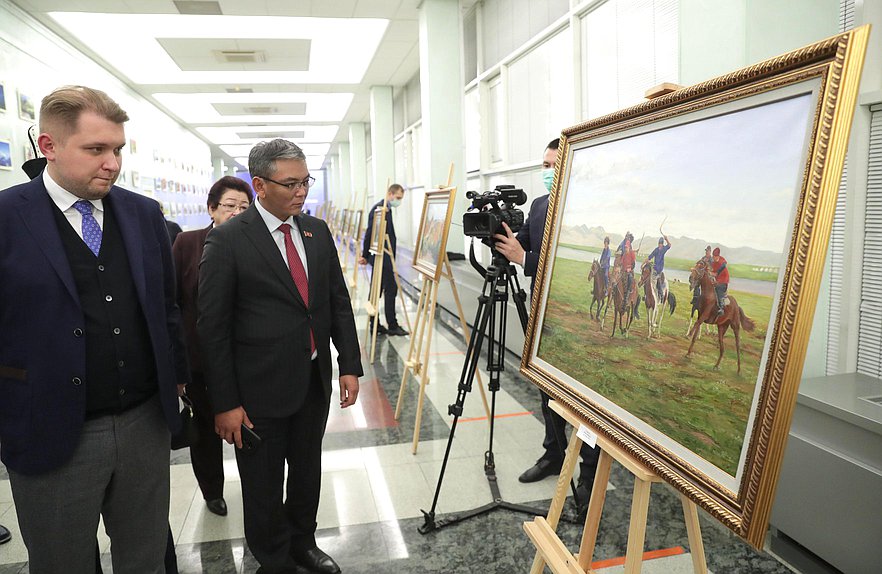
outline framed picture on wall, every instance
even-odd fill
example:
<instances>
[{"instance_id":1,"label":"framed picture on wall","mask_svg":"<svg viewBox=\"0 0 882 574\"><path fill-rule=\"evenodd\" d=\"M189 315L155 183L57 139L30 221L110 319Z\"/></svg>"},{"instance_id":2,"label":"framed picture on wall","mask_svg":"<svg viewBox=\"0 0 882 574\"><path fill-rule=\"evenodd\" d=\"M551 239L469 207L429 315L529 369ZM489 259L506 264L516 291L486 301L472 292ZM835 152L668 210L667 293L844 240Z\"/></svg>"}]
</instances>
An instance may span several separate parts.
<instances>
[{"instance_id":1,"label":"framed picture on wall","mask_svg":"<svg viewBox=\"0 0 882 574\"><path fill-rule=\"evenodd\" d=\"M426 193L424 197L423 210L418 230L416 247L414 253L413 267L427 277L435 281L439 280L442 270L442 266L454 203L456 187L435 189Z\"/></svg>"},{"instance_id":2,"label":"framed picture on wall","mask_svg":"<svg viewBox=\"0 0 882 574\"><path fill-rule=\"evenodd\" d=\"M5 88L4 84L0 81L0 113L5 113L7 108L5 94Z\"/></svg>"},{"instance_id":3,"label":"framed picture on wall","mask_svg":"<svg viewBox=\"0 0 882 574\"><path fill-rule=\"evenodd\" d=\"M763 543L809 338L868 35L866 26L771 60L563 130L521 370L544 391L582 416L597 432L633 456L736 533L758 547ZM614 255L621 244L625 255L611 258L607 295L604 244ZM698 338L707 326L714 334Z\"/></svg>"},{"instance_id":4,"label":"framed picture on wall","mask_svg":"<svg viewBox=\"0 0 882 574\"><path fill-rule=\"evenodd\" d=\"M0 140L0 169L9 171L12 170L12 152L10 142L6 140Z\"/></svg>"},{"instance_id":5,"label":"framed picture on wall","mask_svg":"<svg viewBox=\"0 0 882 574\"><path fill-rule=\"evenodd\" d=\"M36 117L35 105L33 100L30 95L18 90L19 117L23 120L28 121L34 121Z\"/></svg>"}]
</instances>

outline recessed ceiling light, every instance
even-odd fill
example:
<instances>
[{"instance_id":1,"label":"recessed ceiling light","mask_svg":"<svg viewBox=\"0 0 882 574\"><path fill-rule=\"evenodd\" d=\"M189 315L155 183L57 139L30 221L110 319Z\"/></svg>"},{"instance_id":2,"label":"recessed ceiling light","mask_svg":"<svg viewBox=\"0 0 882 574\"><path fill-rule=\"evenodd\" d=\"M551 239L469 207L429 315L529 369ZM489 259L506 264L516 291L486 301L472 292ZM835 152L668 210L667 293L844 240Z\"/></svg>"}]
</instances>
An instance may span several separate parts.
<instances>
[{"instance_id":1,"label":"recessed ceiling light","mask_svg":"<svg viewBox=\"0 0 882 574\"><path fill-rule=\"evenodd\" d=\"M48 15L75 37L136 84L196 84L217 83L272 84L299 83L357 84L361 81L388 26L388 20L368 18L334 18L153 14L119 14L84 12L49 12ZM299 71L246 70L232 71L182 70L162 47L159 40L190 39L224 39L229 41L256 42L254 30L267 40L303 40L309 42L308 69Z\"/></svg>"},{"instance_id":2,"label":"recessed ceiling light","mask_svg":"<svg viewBox=\"0 0 882 574\"><path fill-rule=\"evenodd\" d=\"M309 122L341 122L345 116L353 99L353 93L290 93L271 92L263 93L154 93L153 97L186 123L193 124L245 124L256 121L289 122L301 122L308 118ZM240 107L240 112L236 113L236 107Z\"/></svg>"},{"instance_id":3,"label":"recessed ceiling light","mask_svg":"<svg viewBox=\"0 0 882 574\"><path fill-rule=\"evenodd\" d=\"M197 15L222 15L220 4L216 1L193 0L174 0L175 6L180 14Z\"/></svg>"},{"instance_id":4,"label":"recessed ceiling light","mask_svg":"<svg viewBox=\"0 0 882 574\"><path fill-rule=\"evenodd\" d=\"M234 126L212 127L197 127L197 131L214 144L220 145L227 144L251 144L279 137L293 141L299 144L303 142L318 143L328 143L334 140L339 129L338 125L325 125L321 126L309 125L271 125L243 126L238 125ZM298 137L296 133L303 133Z\"/></svg>"}]
</instances>

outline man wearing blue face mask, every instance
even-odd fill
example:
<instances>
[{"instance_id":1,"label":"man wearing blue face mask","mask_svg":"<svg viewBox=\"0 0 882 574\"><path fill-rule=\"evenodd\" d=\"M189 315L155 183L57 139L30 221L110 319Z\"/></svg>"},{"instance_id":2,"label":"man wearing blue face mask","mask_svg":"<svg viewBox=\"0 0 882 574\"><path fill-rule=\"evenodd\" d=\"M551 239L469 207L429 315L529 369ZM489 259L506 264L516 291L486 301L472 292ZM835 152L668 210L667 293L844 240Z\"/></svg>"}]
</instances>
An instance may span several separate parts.
<instances>
[{"instance_id":1,"label":"man wearing blue face mask","mask_svg":"<svg viewBox=\"0 0 882 574\"><path fill-rule=\"evenodd\" d=\"M400 326L397 320L395 302L398 290L393 272L392 260L388 254L383 256L383 270L381 290L384 296L384 310L387 323L387 327L378 324L377 333L398 336L409 335L407 331ZM396 252L396 236L393 221L391 215L391 209L400 206L404 193L404 187L394 182L387 190L386 199L388 209L386 213L386 230L390 243L393 256ZM370 210L367 220L367 228L364 235L362 256L359 260L360 264L370 263L374 267L374 257L369 251L369 247L375 211L382 208L383 201L378 201Z\"/></svg>"},{"instance_id":2,"label":"man wearing blue face mask","mask_svg":"<svg viewBox=\"0 0 882 574\"><path fill-rule=\"evenodd\" d=\"M496 249L511 262L523 266L525 276L531 277L531 293L535 284L535 278L548 208L549 196L552 186L560 139L550 141L544 152L541 172L544 185L549 194L545 194L534 200L530 208L529 214L524 224L515 236L506 225L506 235L498 234L494 236ZM535 464L520 475L519 481L523 483L535 482L550 476L559 474L565 454L566 439L566 421L549 408L549 396L541 392L542 409L545 431L543 446L545 451ZM586 510L596 470L599 453L599 449L593 449L583 444L581 451L582 458L577 489L579 514L583 514Z\"/></svg>"}]
</instances>

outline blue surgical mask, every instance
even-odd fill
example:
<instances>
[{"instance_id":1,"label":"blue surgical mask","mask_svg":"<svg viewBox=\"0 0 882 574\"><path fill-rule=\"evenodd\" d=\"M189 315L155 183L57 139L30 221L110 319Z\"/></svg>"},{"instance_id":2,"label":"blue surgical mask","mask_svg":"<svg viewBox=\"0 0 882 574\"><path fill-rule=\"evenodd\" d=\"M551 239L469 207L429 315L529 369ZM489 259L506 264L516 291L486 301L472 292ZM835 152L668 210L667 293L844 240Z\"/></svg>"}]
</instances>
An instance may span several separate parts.
<instances>
[{"instance_id":1,"label":"blue surgical mask","mask_svg":"<svg viewBox=\"0 0 882 574\"><path fill-rule=\"evenodd\" d=\"M549 193L551 192L553 183L554 175L554 168L546 168L541 171L541 174L544 186Z\"/></svg>"},{"instance_id":2,"label":"blue surgical mask","mask_svg":"<svg viewBox=\"0 0 882 574\"><path fill-rule=\"evenodd\" d=\"M387 202L390 207L396 207L400 206L401 202L401 199L391 199Z\"/></svg>"}]
</instances>

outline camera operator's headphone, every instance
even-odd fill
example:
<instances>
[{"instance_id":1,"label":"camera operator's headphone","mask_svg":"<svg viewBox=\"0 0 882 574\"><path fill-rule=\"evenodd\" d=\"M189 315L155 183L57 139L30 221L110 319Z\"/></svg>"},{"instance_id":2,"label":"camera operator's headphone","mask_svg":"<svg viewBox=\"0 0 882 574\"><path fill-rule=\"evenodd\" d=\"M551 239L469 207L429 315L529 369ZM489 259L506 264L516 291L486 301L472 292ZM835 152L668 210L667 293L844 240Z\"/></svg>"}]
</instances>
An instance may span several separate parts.
<instances>
[{"instance_id":1,"label":"camera operator's headphone","mask_svg":"<svg viewBox=\"0 0 882 574\"><path fill-rule=\"evenodd\" d=\"M32 125L28 130L28 136L32 149L34 150L35 158L25 161L22 168L30 179L34 179L41 174L47 163L46 158L41 156L38 146L36 144L36 140L34 136L36 132L36 125Z\"/></svg>"}]
</instances>

